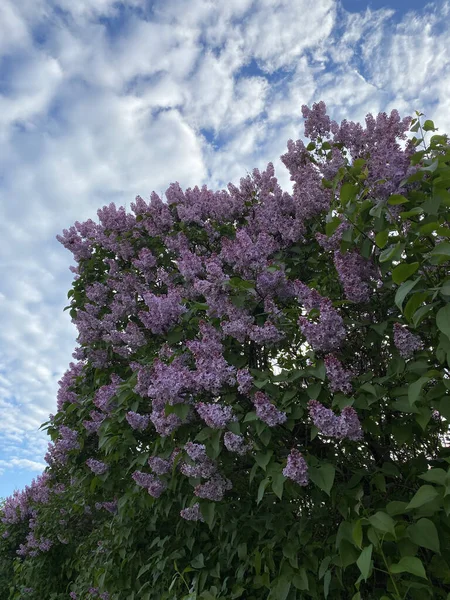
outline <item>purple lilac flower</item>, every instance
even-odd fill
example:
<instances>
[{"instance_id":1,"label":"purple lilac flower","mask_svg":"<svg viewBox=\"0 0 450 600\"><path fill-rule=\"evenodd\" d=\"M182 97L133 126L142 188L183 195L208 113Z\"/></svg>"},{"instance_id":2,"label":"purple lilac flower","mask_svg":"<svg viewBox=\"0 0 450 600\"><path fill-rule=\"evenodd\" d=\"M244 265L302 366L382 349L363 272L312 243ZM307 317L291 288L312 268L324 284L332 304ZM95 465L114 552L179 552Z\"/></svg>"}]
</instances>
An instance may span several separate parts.
<instances>
[{"instance_id":1,"label":"purple lilac flower","mask_svg":"<svg viewBox=\"0 0 450 600\"><path fill-rule=\"evenodd\" d=\"M326 235L321 233L316 233L315 237L318 242L323 249L330 251L334 251L339 250L343 234L351 225L346 221L342 221L338 226L331 236Z\"/></svg>"},{"instance_id":2,"label":"purple lilac flower","mask_svg":"<svg viewBox=\"0 0 450 600\"><path fill-rule=\"evenodd\" d=\"M315 140L319 137L328 137L331 129L331 122L330 118L326 113L326 104L321 100L319 103L313 103L312 110L306 105L302 105L302 114L305 120L305 137Z\"/></svg>"},{"instance_id":3,"label":"purple lilac flower","mask_svg":"<svg viewBox=\"0 0 450 600\"><path fill-rule=\"evenodd\" d=\"M99 388L96 393L93 402L96 407L103 412L108 413L111 411L111 400L116 394L118 386L122 380L118 375L112 373L111 378L111 384L105 385Z\"/></svg>"},{"instance_id":4,"label":"purple lilac flower","mask_svg":"<svg viewBox=\"0 0 450 600\"><path fill-rule=\"evenodd\" d=\"M344 369L341 362L334 356L330 354L325 357L324 361L329 382L329 387L332 392L341 391L346 394L352 394L352 389L351 380L354 376L353 371Z\"/></svg>"},{"instance_id":5,"label":"purple lilac flower","mask_svg":"<svg viewBox=\"0 0 450 600\"><path fill-rule=\"evenodd\" d=\"M199 503L195 503L193 506L180 510L180 516L184 519L190 521L199 521L204 522L204 519L201 513Z\"/></svg>"},{"instance_id":6,"label":"purple lilac flower","mask_svg":"<svg viewBox=\"0 0 450 600\"><path fill-rule=\"evenodd\" d=\"M224 435L224 444L227 449L231 452L236 453L240 455L245 455L251 448L250 444L245 444L245 439L241 436L228 431Z\"/></svg>"},{"instance_id":7,"label":"purple lilac flower","mask_svg":"<svg viewBox=\"0 0 450 600\"><path fill-rule=\"evenodd\" d=\"M103 474L109 469L108 465L101 461L96 460L92 458L91 458L86 461L87 466L91 469L91 470L94 474L99 475Z\"/></svg>"},{"instance_id":8,"label":"purple lilac flower","mask_svg":"<svg viewBox=\"0 0 450 600\"><path fill-rule=\"evenodd\" d=\"M325 408L321 403L312 399L309 403L309 414L314 424L319 430L323 434L330 437L334 437L338 439L342 439L346 437L353 441L356 441L362 438L362 431L356 411L352 407L348 406L343 409L340 418L330 409Z\"/></svg>"},{"instance_id":9,"label":"purple lilac flower","mask_svg":"<svg viewBox=\"0 0 450 600\"><path fill-rule=\"evenodd\" d=\"M134 430L144 431L148 427L150 420L150 415L141 415L137 413L129 410L126 414L126 420Z\"/></svg>"},{"instance_id":10,"label":"purple lilac flower","mask_svg":"<svg viewBox=\"0 0 450 600\"><path fill-rule=\"evenodd\" d=\"M290 453L288 457L286 466L282 472L285 477L291 479L297 483L301 486L306 486L308 483L308 467L306 462L299 451L293 448Z\"/></svg>"},{"instance_id":11,"label":"purple lilac flower","mask_svg":"<svg viewBox=\"0 0 450 600\"><path fill-rule=\"evenodd\" d=\"M74 403L78 401L78 395L71 389L75 384L75 380L83 374L84 363L80 361L77 363L70 362L70 367L65 373L63 377L58 381L59 387L57 394L57 410L61 411L65 402Z\"/></svg>"},{"instance_id":12,"label":"purple lilac flower","mask_svg":"<svg viewBox=\"0 0 450 600\"><path fill-rule=\"evenodd\" d=\"M252 388L253 378L248 369L244 368L237 371L236 377L238 385L238 391L244 395L248 395Z\"/></svg>"},{"instance_id":13,"label":"purple lilac flower","mask_svg":"<svg viewBox=\"0 0 450 600\"><path fill-rule=\"evenodd\" d=\"M337 350L341 345L346 335L346 333L342 319L338 313L333 307L329 299L322 299L320 306L320 316L318 322L310 322L306 317L300 317L298 321L302 332L313 349L317 351L330 351Z\"/></svg>"},{"instance_id":14,"label":"purple lilac flower","mask_svg":"<svg viewBox=\"0 0 450 600\"><path fill-rule=\"evenodd\" d=\"M278 410L270 401L269 397L262 392L256 392L252 399L253 404L255 405L257 417L263 421L271 427L283 423L288 419L284 412Z\"/></svg>"},{"instance_id":15,"label":"purple lilac flower","mask_svg":"<svg viewBox=\"0 0 450 600\"><path fill-rule=\"evenodd\" d=\"M232 485L230 480L224 478L220 475L217 472L210 480L203 484L200 484L195 487L194 492L197 497L207 499L214 501L221 501L223 498L226 491L232 489Z\"/></svg>"},{"instance_id":16,"label":"purple lilac flower","mask_svg":"<svg viewBox=\"0 0 450 600\"><path fill-rule=\"evenodd\" d=\"M72 600L77 600L77 596L75 592L70 592L70 594L69 595Z\"/></svg>"},{"instance_id":17,"label":"purple lilac flower","mask_svg":"<svg viewBox=\"0 0 450 600\"><path fill-rule=\"evenodd\" d=\"M148 307L148 312L140 311L139 316L143 324L155 335L166 333L170 328L178 322L181 316L187 309L181 302L181 296L175 289L169 289L167 294L156 295L150 292L143 293L144 302Z\"/></svg>"},{"instance_id":18,"label":"purple lilac flower","mask_svg":"<svg viewBox=\"0 0 450 600\"><path fill-rule=\"evenodd\" d=\"M193 354L195 358L196 370L193 375L196 385L201 389L215 393L218 393L224 385L235 385L235 367L230 366L226 361L223 355L223 348L220 341L221 333L211 325L204 322L200 322L199 327L202 338L200 341L196 340L187 342L186 345Z\"/></svg>"},{"instance_id":19,"label":"purple lilac flower","mask_svg":"<svg viewBox=\"0 0 450 600\"><path fill-rule=\"evenodd\" d=\"M334 264L340 280L344 288L346 298L356 303L367 302L370 300L370 288L367 282L373 272L373 268L369 260L365 259L356 251L347 252L343 254L338 249L334 253Z\"/></svg>"},{"instance_id":20,"label":"purple lilac flower","mask_svg":"<svg viewBox=\"0 0 450 600\"><path fill-rule=\"evenodd\" d=\"M162 475L168 473L172 468L173 461L164 459L156 456L153 456L148 459L148 463L153 472L157 475Z\"/></svg>"},{"instance_id":21,"label":"purple lilac flower","mask_svg":"<svg viewBox=\"0 0 450 600\"><path fill-rule=\"evenodd\" d=\"M260 345L264 344L269 345L276 344L282 340L285 335L277 329L268 319L262 327L254 325L249 332L249 336L251 340Z\"/></svg>"},{"instance_id":22,"label":"purple lilac flower","mask_svg":"<svg viewBox=\"0 0 450 600\"><path fill-rule=\"evenodd\" d=\"M216 429L224 428L229 422L238 420L229 406L222 406L219 404L210 404L199 402L195 407L199 415L205 422L207 426Z\"/></svg>"},{"instance_id":23,"label":"purple lilac flower","mask_svg":"<svg viewBox=\"0 0 450 600\"><path fill-rule=\"evenodd\" d=\"M423 349L424 346L423 343L418 336L416 336L409 331L399 323L394 323L394 343L399 352L402 357L406 359L410 357L415 351Z\"/></svg>"},{"instance_id":24,"label":"purple lilac flower","mask_svg":"<svg viewBox=\"0 0 450 600\"><path fill-rule=\"evenodd\" d=\"M132 477L137 484L138 485L147 489L148 493L155 498L159 498L164 491L167 487L167 484L151 474L150 474L137 471L132 474Z\"/></svg>"},{"instance_id":25,"label":"purple lilac flower","mask_svg":"<svg viewBox=\"0 0 450 600\"><path fill-rule=\"evenodd\" d=\"M183 448L194 463L194 466L185 462L181 463L180 470L185 476L197 478L200 477L207 478L212 476L217 470L217 466L215 462L206 455L206 447L202 444L198 444L191 442L187 442Z\"/></svg>"}]
</instances>

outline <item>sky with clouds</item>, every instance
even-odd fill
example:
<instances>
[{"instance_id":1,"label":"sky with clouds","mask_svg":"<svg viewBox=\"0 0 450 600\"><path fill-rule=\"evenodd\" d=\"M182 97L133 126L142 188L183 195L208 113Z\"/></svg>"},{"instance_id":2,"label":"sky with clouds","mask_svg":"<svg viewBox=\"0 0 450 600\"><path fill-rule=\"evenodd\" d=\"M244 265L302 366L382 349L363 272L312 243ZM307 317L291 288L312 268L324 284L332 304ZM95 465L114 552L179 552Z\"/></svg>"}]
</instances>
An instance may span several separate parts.
<instances>
[{"instance_id":1,"label":"sky with clouds","mask_svg":"<svg viewBox=\"0 0 450 600\"><path fill-rule=\"evenodd\" d=\"M282 185L290 189L289 176L279 160L288 139L302 137L301 105L324 100L333 119L363 120L366 114L398 109L402 117L421 109L444 132L450 132L450 63L446 54L450 30L450 2L442 0L426 5L416 0L322 0L312 3L304 0L0 0L0 498L23 486L43 470L47 438L38 428L55 411L58 382L71 361L77 332L64 309L72 280L72 257L54 238L77 220L96 219L96 210L111 201L129 208L137 193L147 199L153 190L162 195L172 181L179 181L182 187L206 184L215 190L272 161Z\"/></svg>"}]
</instances>

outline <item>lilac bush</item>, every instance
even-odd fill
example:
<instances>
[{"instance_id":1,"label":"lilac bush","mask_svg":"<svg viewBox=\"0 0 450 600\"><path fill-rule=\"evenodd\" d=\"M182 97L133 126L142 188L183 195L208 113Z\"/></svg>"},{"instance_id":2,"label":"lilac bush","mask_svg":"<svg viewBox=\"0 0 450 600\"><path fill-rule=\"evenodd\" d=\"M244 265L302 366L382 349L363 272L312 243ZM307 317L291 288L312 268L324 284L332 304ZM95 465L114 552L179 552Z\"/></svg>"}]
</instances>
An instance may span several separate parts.
<instances>
[{"instance_id":1,"label":"lilac bush","mask_svg":"<svg viewBox=\"0 0 450 600\"><path fill-rule=\"evenodd\" d=\"M45 426L51 438L45 473L29 487L7 499L1 509L0 564L8 578L0 580L0 594L37 598L204 600L232 598L395 599L446 598L449 551L448 456L444 434L448 431L450 363L448 139L436 134L419 150L419 139L406 139L407 129L417 130L421 124L396 113L366 116L365 124L332 120L322 102L302 109L308 141L290 139L281 160L291 174L292 192L282 191L271 162L221 191L170 184L164 199L153 192L147 202L138 195L129 212L113 203L98 210L99 221L76 222L57 238L76 260L68 311L79 333L72 363L58 384L57 411ZM423 130L435 133L432 121L424 121Z\"/></svg>"}]
</instances>

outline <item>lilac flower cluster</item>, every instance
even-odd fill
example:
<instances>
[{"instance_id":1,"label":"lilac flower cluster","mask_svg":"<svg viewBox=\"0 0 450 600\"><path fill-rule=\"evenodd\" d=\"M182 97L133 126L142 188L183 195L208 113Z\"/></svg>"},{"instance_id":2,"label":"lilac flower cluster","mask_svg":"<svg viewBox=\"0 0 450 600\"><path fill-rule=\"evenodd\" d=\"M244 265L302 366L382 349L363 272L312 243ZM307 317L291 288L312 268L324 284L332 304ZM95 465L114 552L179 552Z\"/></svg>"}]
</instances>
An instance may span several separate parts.
<instances>
[{"instance_id":1,"label":"lilac flower cluster","mask_svg":"<svg viewBox=\"0 0 450 600\"><path fill-rule=\"evenodd\" d=\"M256 392L252 399L253 404L255 405L257 417L271 427L284 423L288 419L285 413L277 409L270 401L269 397L262 392Z\"/></svg>"},{"instance_id":2,"label":"lilac flower cluster","mask_svg":"<svg viewBox=\"0 0 450 600\"><path fill-rule=\"evenodd\" d=\"M244 455L251 450L251 445L245 443L245 439L241 436L233 433L228 430L224 435L224 444L227 449L231 452L236 453L240 455Z\"/></svg>"},{"instance_id":3,"label":"lilac flower cluster","mask_svg":"<svg viewBox=\"0 0 450 600\"><path fill-rule=\"evenodd\" d=\"M153 472L157 475L163 475L168 473L172 468L174 455L170 461L157 456L153 456L148 459L148 464Z\"/></svg>"},{"instance_id":4,"label":"lilac flower cluster","mask_svg":"<svg viewBox=\"0 0 450 600\"><path fill-rule=\"evenodd\" d=\"M181 316L187 309L181 302L181 297L179 293L173 289L170 289L167 294L158 295L148 292L143 294L144 301L148 308L148 312L140 311L139 316L143 324L154 334L162 334L168 331L174 325L178 322Z\"/></svg>"},{"instance_id":5,"label":"lilac flower cluster","mask_svg":"<svg viewBox=\"0 0 450 600\"><path fill-rule=\"evenodd\" d=\"M322 434L339 439L347 438L353 441L361 440L363 434L357 414L353 407L348 406L343 409L339 417L330 409L325 408L321 403L316 400L309 400L309 414L314 424Z\"/></svg>"},{"instance_id":6,"label":"lilac flower cluster","mask_svg":"<svg viewBox=\"0 0 450 600\"><path fill-rule=\"evenodd\" d=\"M340 280L343 286L346 297L350 300L358 303L370 301L370 288L368 282L373 271L373 268L370 262L362 257L357 251L342 253L337 249L334 253L334 264Z\"/></svg>"},{"instance_id":7,"label":"lilac flower cluster","mask_svg":"<svg viewBox=\"0 0 450 600\"><path fill-rule=\"evenodd\" d=\"M201 513L199 503L197 502L190 507L180 510L180 516L184 519L188 521L199 521L204 522L204 519Z\"/></svg>"},{"instance_id":8,"label":"lilac flower cluster","mask_svg":"<svg viewBox=\"0 0 450 600\"><path fill-rule=\"evenodd\" d=\"M308 468L307 464L305 460L299 451L293 448L290 453L287 459L287 463L285 467L282 472L284 476L294 481L301 486L306 486L309 480L308 473Z\"/></svg>"},{"instance_id":9,"label":"lilac flower cluster","mask_svg":"<svg viewBox=\"0 0 450 600\"><path fill-rule=\"evenodd\" d=\"M99 429L103 421L105 420L106 416L105 414L98 411L91 411L90 414L91 420L87 420L83 421L83 425L89 434L98 432Z\"/></svg>"},{"instance_id":10,"label":"lilac flower cluster","mask_svg":"<svg viewBox=\"0 0 450 600\"><path fill-rule=\"evenodd\" d=\"M95 475L101 475L105 473L108 469L108 465L101 461L96 460L96 459L91 458L85 461L87 465Z\"/></svg>"},{"instance_id":11,"label":"lilac flower cluster","mask_svg":"<svg viewBox=\"0 0 450 600\"><path fill-rule=\"evenodd\" d=\"M253 380L252 376L247 368L243 369L240 369L237 371L236 378L238 385L238 390L241 394L245 395L249 394L252 388Z\"/></svg>"},{"instance_id":12,"label":"lilac flower cluster","mask_svg":"<svg viewBox=\"0 0 450 600\"><path fill-rule=\"evenodd\" d=\"M332 235L328 236L324 234L320 233L316 233L316 239L322 248L328 251L334 251L339 250L343 234L351 225L346 221L342 221L338 226Z\"/></svg>"},{"instance_id":13,"label":"lilac flower cluster","mask_svg":"<svg viewBox=\"0 0 450 600\"><path fill-rule=\"evenodd\" d=\"M125 416L127 421L133 429L141 431L145 430L148 426L150 421L150 415L142 415L137 413L133 411L128 411Z\"/></svg>"},{"instance_id":14,"label":"lilac flower cluster","mask_svg":"<svg viewBox=\"0 0 450 600\"><path fill-rule=\"evenodd\" d=\"M167 487L167 484L153 475L154 474L144 473L139 471L135 471L132 475L133 480L135 481L137 485L146 489L151 496L158 499Z\"/></svg>"},{"instance_id":15,"label":"lilac flower cluster","mask_svg":"<svg viewBox=\"0 0 450 600\"><path fill-rule=\"evenodd\" d=\"M195 408L199 415L205 422L207 426L216 429L224 428L229 422L237 420L235 415L234 415L231 407L227 406L223 406L217 403L209 403L199 402Z\"/></svg>"},{"instance_id":16,"label":"lilac flower cluster","mask_svg":"<svg viewBox=\"0 0 450 600\"><path fill-rule=\"evenodd\" d=\"M112 398L116 395L118 385L123 381L118 375L112 373L111 378L111 384L105 385L99 388L96 393L93 401L95 406L100 410L106 413L110 412L112 408L111 402Z\"/></svg>"},{"instance_id":17,"label":"lilac flower cluster","mask_svg":"<svg viewBox=\"0 0 450 600\"><path fill-rule=\"evenodd\" d=\"M81 448L78 439L78 435L77 431L73 430L66 426L63 425L59 427L59 438L52 444L48 444L48 451L44 458L49 465L54 465L59 464L63 465L67 463L68 457L68 452Z\"/></svg>"},{"instance_id":18,"label":"lilac flower cluster","mask_svg":"<svg viewBox=\"0 0 450 600\"><path fill-rule=\"evenodd\" d=\"M415 351L423 349L424 345L421 339L409 331L399 323L394 323L393 330L394 328L394 343L401 356L406 359L412 356Z\"/></svg>"},{"instance_id":19,"label":"lilac flower cluster","mask_svg":"<svg viewBox=\"0 0 450 600\"><path fill-rule=\"evenodd\" d=\"M195 487L194 492L197 497L214 501L222 501L226 491L232 490L232 485L231 481L221 476L220 474L216 473L204 484L200 484Z\"/></svg>"},{"instance_id":20,"label":"lilac flower cluster","mask_svg":"<svg viewBox=\"0 0 450 600\"><path fill-rule=\"evenodd\" d=\"M301 316L299 319L299 325L308 342L314 350L319 351L327 352L339 349L346 335L346 331L343 322L342 318L333 307L329 299L322 299L320 305L320 316L318 322L311 322L306 318Z\"/></svg>"},{"instance_id":21,"label":"lilac flower cluster","mask_svg":"<svg viewBox=\"0 0 450 600\"><path fill-rule=\"evenodd\" d=\"M77 363L70 362L70 367L65 373L62 378L58 381L59 387L57 394L57 410L61 411L65 402L73 403L78 402L78 396L76 392L74 392L72 388L75 384L75 380L82 375L84 363L80 361Z\"/></svg>"},{"instance_id":22,"label":"lilac flower cluster","mask_svg":"<svg viewBox=\"0 0 450 600\"><path fill-rule=\"evenodd\" d=\"M217 464L206 455L206 447L202 444L198 444L191 442L187 442L184 447L184 449L194 464L190 464L185 462L181 463L180 468L181 472L188 477L199 478L199 477L208 478L217 472Z\"/></svg>"},{"instance_id":23,"label":"lilac flower cluster","mask_svg":"<svg viewBox=\"0 0 450 600\"><path fill-rule=\"evenodd\" d=\"M229 366L223 355L223 348L220 339L221 335L219 331L212 326L204 322L200 322L199 327L202 338L200 341L192 341L185 343L195 358L196 372L194 373L195 383L197 388L214 393L218 393L224 385L235 385L235 367Z\"/></svg>"},{"instance_id":24,"label":"lilac flower cluster","mask_svg":"<svg viewBox=\"0 0 450 600\"><path fill-rule=\"evenodd\" d=\"M352 388L351 379L355 376L353 371L345 369L340 361L332 354L325 356L324 361L329 382L329 387L332 392L341 391L346 394L352 394Z\"/></svg>"}]
</instances>

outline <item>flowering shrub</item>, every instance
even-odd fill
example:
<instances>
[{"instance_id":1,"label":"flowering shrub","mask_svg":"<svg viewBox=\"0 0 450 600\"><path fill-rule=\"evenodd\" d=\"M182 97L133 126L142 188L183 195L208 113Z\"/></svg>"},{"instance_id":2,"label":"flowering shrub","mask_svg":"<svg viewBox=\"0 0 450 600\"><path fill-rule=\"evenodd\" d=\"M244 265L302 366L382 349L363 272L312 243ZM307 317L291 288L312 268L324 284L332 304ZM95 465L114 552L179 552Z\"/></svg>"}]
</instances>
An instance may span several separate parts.
<instances>
[{"instance_id":1,"label":"flowering shrub","mask_svg":"<svg viewBox=\"0 0 450 600\"><path fill-rule=\"evenodd\" d=\"M2 597L46 599L176 600L328 598L332 600L447 598L445 589L450 582L450 452L444 441L450 415L450 225L450 148L446 136L433 135L428 145L405 135L422 127L420 117L400 119L397 112L367 117L365 125L331 121L322 102L302 109L309 144L290 140L282 160L292 176L292 194L281 190L271 165L216 193L205 186L183 191L176 182L166 191L166 203L153 192L149 204L138 196L130 214L112 204L98 211L99 222L76 223L57 238L73 254L77 265L68 309L79 334L74 359L60 383L57 412L46 425L51 438L45 474L22 492L9 497L2 508L0 556L8 576ZM424 121L424 130L435 131L432 121Z\"/></svg>"}]
</instances>

